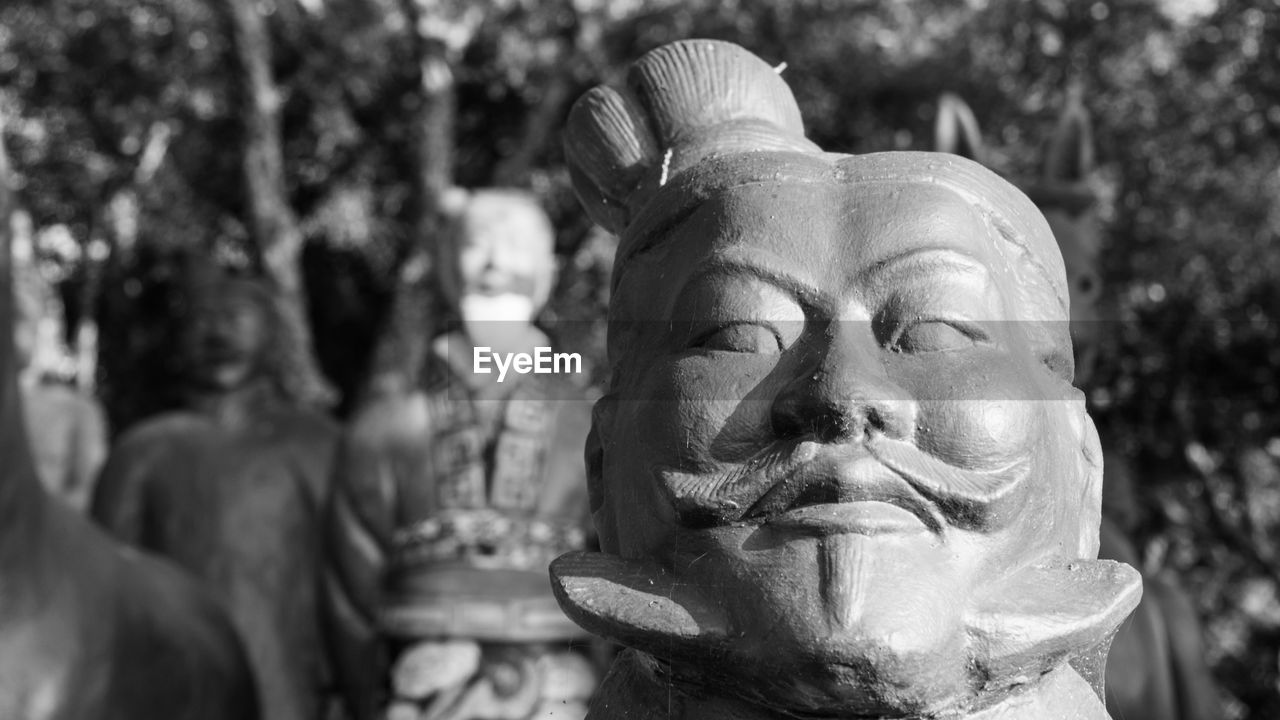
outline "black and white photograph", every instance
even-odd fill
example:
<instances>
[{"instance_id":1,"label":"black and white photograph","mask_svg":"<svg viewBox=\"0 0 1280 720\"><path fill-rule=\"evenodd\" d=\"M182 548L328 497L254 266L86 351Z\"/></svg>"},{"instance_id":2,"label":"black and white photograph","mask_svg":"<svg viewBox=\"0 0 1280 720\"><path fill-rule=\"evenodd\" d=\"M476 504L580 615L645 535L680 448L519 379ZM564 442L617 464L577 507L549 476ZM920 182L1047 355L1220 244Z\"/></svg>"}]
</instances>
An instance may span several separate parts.
<instances>
[{"instance_id":1,"label":"black and white photograph","mask_svg":"<svg viewBox=\"0 0 1280 720\"><path fill-rule=\"evenodd\" d=\"M1280 716L1280 3L1269 0L0 0L0 720L1277 720Z\"/></svg>"}]
</instances>

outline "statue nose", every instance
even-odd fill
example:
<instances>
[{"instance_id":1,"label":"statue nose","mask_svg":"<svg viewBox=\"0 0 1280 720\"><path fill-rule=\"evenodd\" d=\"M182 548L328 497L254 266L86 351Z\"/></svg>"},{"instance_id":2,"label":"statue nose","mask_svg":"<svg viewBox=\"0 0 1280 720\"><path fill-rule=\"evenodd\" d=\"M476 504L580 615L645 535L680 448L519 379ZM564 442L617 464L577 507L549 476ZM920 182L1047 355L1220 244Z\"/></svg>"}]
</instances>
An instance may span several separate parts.
<instances>
[{"instance_id":1,"label":"statue nose","mask_svg":"<svg viewBox=\"0 0 1280 720\"><path fill-rule=\"evenodd\" d=\"M776 396L772 409L772 424L776 435L783 438L809 437L827 443L854 441L877 432L896 439L910 439L915 433L917 403L905 390L890 379L879 356L882 351L872 337L841 337L842 332L831 333L829 344L815 352L816 357ZM871 336L869 327L842 334Z\"/></svg>"}]
</instances>

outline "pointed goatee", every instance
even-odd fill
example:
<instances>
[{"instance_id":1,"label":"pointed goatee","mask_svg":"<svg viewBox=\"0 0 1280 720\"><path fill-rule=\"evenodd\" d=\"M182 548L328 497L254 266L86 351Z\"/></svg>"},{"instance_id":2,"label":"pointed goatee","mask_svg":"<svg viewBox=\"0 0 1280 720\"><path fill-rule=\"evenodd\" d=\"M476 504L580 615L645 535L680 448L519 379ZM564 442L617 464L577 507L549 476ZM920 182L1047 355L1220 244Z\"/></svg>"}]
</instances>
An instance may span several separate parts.
<instances>
[{"instance_id":1,"label":"pointed goatee","mask_svg":"<svg viewBox=\"0 0 1280 720\"><path fill-rule=\"evenodd\" d=\"M868 539L858 534L841 534L831 536L823 540L820 551L821 559L820 589L827 612L830 626L837 629L848 629L854 626L864 605L867 585L866 578L867 570L866 565L867 549L862 546Z\"/></svg>"}]
</instances>

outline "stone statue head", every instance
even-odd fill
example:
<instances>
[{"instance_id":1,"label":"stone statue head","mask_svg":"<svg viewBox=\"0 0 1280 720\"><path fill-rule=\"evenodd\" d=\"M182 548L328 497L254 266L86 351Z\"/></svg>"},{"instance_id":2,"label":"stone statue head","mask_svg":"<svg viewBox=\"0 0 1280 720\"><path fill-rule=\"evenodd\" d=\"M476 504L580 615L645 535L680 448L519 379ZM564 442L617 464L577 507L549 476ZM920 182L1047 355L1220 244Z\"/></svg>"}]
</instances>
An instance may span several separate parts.
<instances>
[{"instance_id":1,"label":"stone statue head","mask_svg":"<svg viewBox=\"0 0 1280 720\"><path fill-rule=\"evenodd\" d=\"M563 606L580 623L667 662L673 682L717 685L750 702L796 714L873 716L950 711L1012 687L1075 653L1091 657L1135 599L1128 574L1077 563L1097 553L1101 465L1097 436L1072 377L1066 282L1060 253L1044 218L1020 191L973 161L935 153L836 154L823 152L804 137L798 108L784 81L771 67L736 45L688 40L654 50L631 67L625 88L596 87L576 103L566 130L566 152L577 193L594 220L620 236L609 319L610 387L596 407L586 454L594 518L604 553L589 573L569 560L553 569ZM1062 620L1037 625L1039 614Z\"/></svg>"},{"instance_id":2,"label":"stone statue head","mask_svg":"<svg viewBox=\"0 0 1280 720\"><path fill-rule=\"evenodd\" d=\"M187 382L196 391L216 394L233 392L264 378L276 379L273 364L277 322L270 290L260 281L218 274L198 278L190 287L188 314L181 332L182 350Z\"/></svg>"},{"instance_id":3,"label":"stone statue head","mask_svg":"<svg viewBox=\"0 0 1280 720\"><path fill-rule=\"evenodd\" d=\"M531 193L509 189L485 189L466 194L459 204L452 228L441 248L440 281L446 297L460 317L469 334L484 337L487 327L496 327L499 334L502 324L530 324L548 300L555 278L554 231L546 214Z\"/></svg>"}]
</instances>

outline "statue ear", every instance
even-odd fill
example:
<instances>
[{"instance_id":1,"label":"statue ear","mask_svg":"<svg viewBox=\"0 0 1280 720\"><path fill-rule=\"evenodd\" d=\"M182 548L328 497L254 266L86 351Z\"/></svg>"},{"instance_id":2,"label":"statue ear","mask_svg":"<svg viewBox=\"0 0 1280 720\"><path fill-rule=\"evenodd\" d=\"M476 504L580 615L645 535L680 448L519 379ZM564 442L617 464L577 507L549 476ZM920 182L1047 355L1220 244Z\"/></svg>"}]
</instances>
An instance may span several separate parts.
<instances>
[{"instance_id":1,"label":"statue ear","mask_svg":"<svg viewBox=\"0 0 1280 720\"><path fill-rule=\"evenodd\" d=\"M1083 87L1077 82L1068 87L1066 102L1048 146L1043 173L1045 181L1061 183L1077 183L1085 181L1094 167L1094 148L1091 121L1083 102Z\"/></svg>"},{"instance_id":2,"label":"statue ear","mask_svg":"<svg viewBox=\"0 0 1280 720\"><path fill-rule=\"evenodd\" d=\"M615 530L613 519L605 516L604 501L604 449L610 438L616 412L617 398L610 393L597 400L593 407L591 427L587 436L584 451L590 509L602 550L606 552L617 552Z\"/></svg>"},{"instance_id":3,"label":"statue ear","mask_svg":"<svg viewBox=\"0 0 1280 720\"><path fill-rule=\"evenodd\" d=\"M977 121L970 107L959 97L951 93L944 93L939 99L937 116L935 123L935 151L956 154L981 163L985 162L985 154Z\"/></svg>"}]
</instances>

